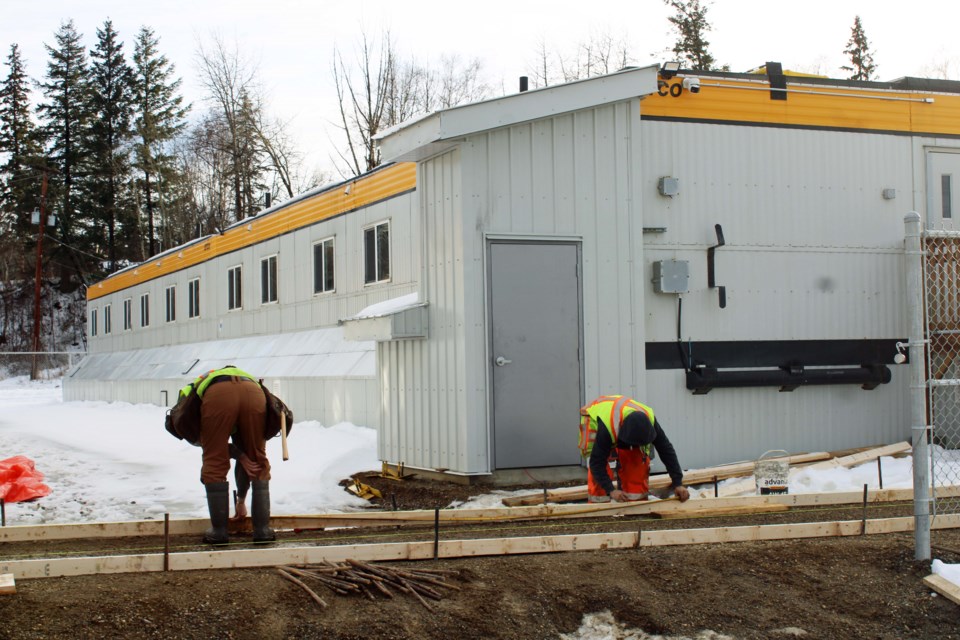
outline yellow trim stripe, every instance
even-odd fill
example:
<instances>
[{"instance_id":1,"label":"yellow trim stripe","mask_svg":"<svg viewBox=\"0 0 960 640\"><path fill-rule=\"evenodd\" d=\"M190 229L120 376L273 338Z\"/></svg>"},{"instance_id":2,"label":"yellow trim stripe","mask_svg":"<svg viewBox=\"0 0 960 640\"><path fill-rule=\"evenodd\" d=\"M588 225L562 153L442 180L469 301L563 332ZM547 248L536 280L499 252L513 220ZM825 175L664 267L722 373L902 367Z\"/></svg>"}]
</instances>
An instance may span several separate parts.
<instances>
[{"instance_id":1,"label":"yellow trim stripe","mask_svg":"<svg viewBox=\"0 0 960 640\"><path fill-rule=\"evenodd\" d=\"M695 95L685 90L677 97L655 93L642 99L641 116L793 126L951 135L960 135L960 95L890 90L879 90L787 82L787 100L771 100L769 83L765 81L751 81L703 77L701 81L701 91ZM673 78L668 84L673 85L681 82L681 78ZM932 99L931 103L922 101Z\"/></svg>"},{"instance_id":2,"label":"yellow trim stripe","mask_svg":"<svg viewBox=\"0 0 960 640\"><path fill-rule=\"evenodd\" d=\"M222 234L213 236L174 252L150 259L134 268L113 275L88 288L86 300L91 301L144 282L188 268L222 255L238 250L355 209L361 208L416 188L416 163L400 163L333 188L232 228ZM349 183L350 193L344 193Z\"/></svg>"}]
</instances>

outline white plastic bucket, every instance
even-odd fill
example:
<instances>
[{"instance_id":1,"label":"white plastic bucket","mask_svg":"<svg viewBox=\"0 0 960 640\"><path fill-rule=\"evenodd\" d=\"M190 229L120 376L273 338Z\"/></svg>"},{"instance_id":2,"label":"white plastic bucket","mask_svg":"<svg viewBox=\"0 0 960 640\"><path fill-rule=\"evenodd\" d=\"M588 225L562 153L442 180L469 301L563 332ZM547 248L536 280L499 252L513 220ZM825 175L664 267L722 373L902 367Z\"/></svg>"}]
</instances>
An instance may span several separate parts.
<instances>
[{"instance_id":1,"label":"white plastic bucket","mask_svg":"<svg viewBox=\"0 0 960 640\"><path fill-rule=\"evenodd\" d=\"M789 455L785 450L770 450L761 455L754 465L754 472L758 495L781 494L787 494L789 481L789 462L785 459L765 459L773 453L785 457Z\"/></svg>"}]
</instances>

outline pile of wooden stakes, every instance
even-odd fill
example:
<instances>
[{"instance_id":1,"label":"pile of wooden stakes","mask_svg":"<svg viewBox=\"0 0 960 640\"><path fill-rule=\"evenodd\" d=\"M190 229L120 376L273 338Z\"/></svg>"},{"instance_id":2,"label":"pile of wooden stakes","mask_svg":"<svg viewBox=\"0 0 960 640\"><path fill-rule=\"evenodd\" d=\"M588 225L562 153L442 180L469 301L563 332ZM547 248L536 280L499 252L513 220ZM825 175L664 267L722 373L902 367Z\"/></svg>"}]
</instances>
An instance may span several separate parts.
<instances>
[{"instance_id":1,"label":"pile of wooden stakes","mask_svg":"<svg viewBox=\"0 0 960 640\"><path fill-rule=\"evenodd\" d=\"M316 581L340 595L364 594L371 600L375 600L375 591L387 598L394 598L394 590L415 596L429 611L434 609L426 599L439 600L443 597L441 589L460 591L460 587L447 581L449 576L459 576L459 572L454 570L426 569L404 570L347 559L345 563L328 562L317 565L284 566L276 567L281 576L303 588L317 604L326 607L327 603L300 578L304 578Z\"/></svg>"}]
</instances>

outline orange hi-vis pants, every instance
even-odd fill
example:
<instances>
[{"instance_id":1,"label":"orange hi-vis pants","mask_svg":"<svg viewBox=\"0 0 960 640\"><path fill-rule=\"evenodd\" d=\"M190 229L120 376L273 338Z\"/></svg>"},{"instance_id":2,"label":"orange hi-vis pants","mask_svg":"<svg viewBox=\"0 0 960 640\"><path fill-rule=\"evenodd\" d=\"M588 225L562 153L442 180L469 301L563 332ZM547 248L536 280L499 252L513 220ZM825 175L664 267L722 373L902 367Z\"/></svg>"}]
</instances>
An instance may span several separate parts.
<instances>
[{"instance_id":1,"label":"orange hi-vis pants","mask_svg":"<svg viewBox=\"0 0 960 640\"><path fill-rule=\"evenodd\" d=\"M627 449L617 447L617 453L620 484L619 488L625 493L628 500L647 500L649 485L650 459L643 450L637 448ZM600 483L596 481L591 472L588 471L588 498L590 502L606 502L610 500L609 496ZM616 488L616 474L608 463L607 471Z\"/></svg>"}]
</instances>

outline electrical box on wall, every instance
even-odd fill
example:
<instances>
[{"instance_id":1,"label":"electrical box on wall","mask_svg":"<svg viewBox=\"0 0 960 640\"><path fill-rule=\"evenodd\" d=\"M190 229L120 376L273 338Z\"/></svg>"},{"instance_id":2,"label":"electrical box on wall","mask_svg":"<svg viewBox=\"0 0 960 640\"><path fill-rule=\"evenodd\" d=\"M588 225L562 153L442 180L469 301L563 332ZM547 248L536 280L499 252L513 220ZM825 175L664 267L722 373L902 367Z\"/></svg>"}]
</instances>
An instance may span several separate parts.
<instances>
[{"instance_id":1,"label":"electrical box on wall","mask_svg":"<svg viewBox=\"0 0 960 640\"><path fill-rule=\"evenodd\" d=\"M688 292L689 274L689 261L667 260L657 261L653 263L653 281L655 293L672 293L679 294Z\"/></svg>"}]
</instances>

